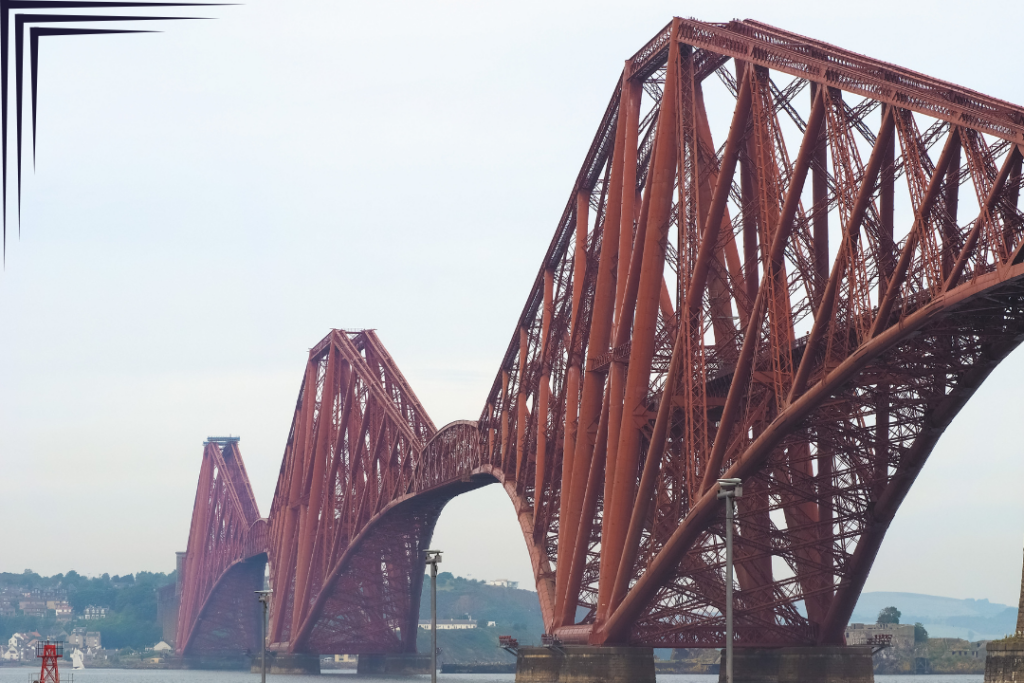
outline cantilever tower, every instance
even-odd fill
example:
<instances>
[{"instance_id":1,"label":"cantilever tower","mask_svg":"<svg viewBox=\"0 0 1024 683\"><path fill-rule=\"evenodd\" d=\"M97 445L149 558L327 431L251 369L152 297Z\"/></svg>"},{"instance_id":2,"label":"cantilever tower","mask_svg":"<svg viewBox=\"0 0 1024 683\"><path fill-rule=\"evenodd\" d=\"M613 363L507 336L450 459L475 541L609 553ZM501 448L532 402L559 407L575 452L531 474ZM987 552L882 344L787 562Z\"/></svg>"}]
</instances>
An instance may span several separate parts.
<instances>
[{"instance_id":1,"label":"cantilever tower","mask_svg":"<svg viewBox=\"0 0 1024 683\"><path fill-rule=\"evenodd\" d=\"M1024 338L1024 217L1019 204L1024 146L1024 108L755 21L712 23L676 18L626 62L560 217L479 417L437 429L374 333L335 330L309 352L266 537L275 597L271 620L272 647L281 652L414 652L422 551L444 504L463 491L498 481L512 499L532 562L547 632L563 644L717 647L724 643L724 528L715 480L724 476L745 480L737 518L736 641L737 647L837 646L888 527L939 437L982 382Z\"/></svg>"}]
</instances>

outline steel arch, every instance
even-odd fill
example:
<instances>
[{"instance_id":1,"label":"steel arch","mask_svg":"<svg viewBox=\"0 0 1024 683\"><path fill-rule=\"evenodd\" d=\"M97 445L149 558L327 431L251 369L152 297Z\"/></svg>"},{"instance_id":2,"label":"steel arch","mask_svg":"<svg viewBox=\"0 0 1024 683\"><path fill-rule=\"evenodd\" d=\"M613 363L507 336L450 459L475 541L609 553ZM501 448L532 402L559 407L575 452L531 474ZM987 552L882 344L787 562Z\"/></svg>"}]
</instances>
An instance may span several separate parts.
<instances>
[{"instance_id":1,"label":"steel arch","mask_svg":"<svg viewBox=\"0 0 1024 683\"><path fill-rule=\"evenodd\" d=\"M295 652L410 652L422 572L418 561L444 503L461 492L498 480L512 499L531 556L546 628L564 642L710 648L723 645L724 553L716 479L736 475L746 481L737 519L737 643L740 647L837 644L890 522L943 430L993 369L1024 339L1024 216L1019 207L1024 149L1024 108L751 20L714 24L676 18L626 63L556 229L479 419L436 429L373 331L334 331L310 352L271 512L269 553L276 596L270 630L275 648Z\"/></svg>"}]
</instances>

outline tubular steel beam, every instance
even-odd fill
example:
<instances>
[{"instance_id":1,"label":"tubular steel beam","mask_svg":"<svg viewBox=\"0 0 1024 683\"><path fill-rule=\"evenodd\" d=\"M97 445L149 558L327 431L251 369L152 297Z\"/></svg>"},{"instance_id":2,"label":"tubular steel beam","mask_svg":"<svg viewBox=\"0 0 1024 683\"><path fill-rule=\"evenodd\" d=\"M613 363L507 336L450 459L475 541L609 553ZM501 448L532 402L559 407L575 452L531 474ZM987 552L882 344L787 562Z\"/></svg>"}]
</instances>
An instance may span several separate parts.
<instances>
[{"instance_id":1,"label":"tubular steel beam","mask_svg":"<svg viewBox=\"0 0 1024 683\"><path fill-rule=\"evenodd\" d=\"M275 596L270 617L270 647L282 652L414 652L422 559L439 513L454 495L497 481L511 498L530 555L546 631L568 644L720 647L724 644L725 554L717 478L742 478L746 492L737 512L735 637L738 648L837 644L891 521L944 429L998 363L1024 339L1024 214L1020 209L1024 108L750 20L715 24L676 18L626 62L574 184L477 421L436 428L374 332L334 330L309 353L268 524L259 519L230 457L207 448L189 542L178 642L195 652L209 650L265 552ZM967 215L960 194L977 197L978 215ZM913 207L905 222L898 206Z\"/></svg>"}]
</instances>

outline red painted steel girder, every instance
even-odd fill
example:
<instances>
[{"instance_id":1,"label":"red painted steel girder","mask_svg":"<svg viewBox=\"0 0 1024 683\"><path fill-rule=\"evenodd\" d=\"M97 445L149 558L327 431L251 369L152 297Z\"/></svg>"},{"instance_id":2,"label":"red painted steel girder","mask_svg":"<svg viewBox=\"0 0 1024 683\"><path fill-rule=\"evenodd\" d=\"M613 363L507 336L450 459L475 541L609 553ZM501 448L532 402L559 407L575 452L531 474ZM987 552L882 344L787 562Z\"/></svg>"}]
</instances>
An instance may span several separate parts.
<instances>
[{"instance_id":1,"label":"red painted steel girder","mask_svg":"<svg viewBox=\"0 0 1024 683\"><path fill-rule=\"evenodd\" d=\"M188 544L182 571L180 603L176 639L177 653L192 657L211 657L246 654L258 650L261 615L252 591L262 589L267 559L268 527L266 519L261 519L236 441L210 441L205 444Z\"/></svg>"},{"instance_id":2,"label":"red painted steel girder","mask_svg":"<svg viewBox=\"0 0 1024 683\"><path fill-rule=\"evenodd\" d=\"M437 432L413 392L372 331L348 332L336 329L311 350L271 513L271 582L275 592L270 621L270 647L284 652L361 653L415 652L420 593L424 574L423 556L442 508L453 496L494 482L505 483L525 532L533 529L532 512L514 491L502 469L481 462L480 431L476 422L456 422ZM553 606L553 574L544 549L528 541L527 545L542 586L542 606L549 615Z\"/></svg>"},{"instance_id":3,"label":"red painted steel girder","mask_svg":"<svg viewBox=\"0 0 1024 683\"><path fill-rule=\"evenodd\" d=\"M724 557L721 503L715 498L717 477L742 475L747 485L738 516L737 635L739 646L838 644L886 529L940 434L988 373L1017 345L1023 333L1020 195L1024 108L755 22L706 23L676 19L628 62L586 158L480 418L483 461L504 469L516 494L535 512L531 541L546 548L556 567L555 611L546 626L565 642L719 647L723 644ZM709 116L711 100L730 120Z\"/></svg>"},{"instance_id":4,"label":"red painted steel girder","mask_svg":"<svg viewBox=\"0 0 1024 683\"><path fill-rule=\"evenodd\" d=\"M372 331L348 332L335 329L310 352L271 512L271 583L276 595L270 613L269 639L274 649L309 652L311 637L321 652L382 652L415 650L415 628L409 628L411 610L417 607L422 571L417 553L432 532L433 520L420 520L394 538L393 555L368 560L363 567L349 568L354 548L362 546L367 553L378 553L379 543L365 540L364 530L374 525L394 501L410 493L422 465L418 458L426 441L437 431L403 376ZM347 603L358 614L324 613L325 605L333 610L335 592L373 584L374 577L381 582L376 599L346 595ZM334 636L322 634L318 624L334 630ZM361 624L358 628L343 628L348 622Z\"/></svg>"},{"instance_id":5,"label":"red painted steel girder","mask_svg":"<svg viewBox=\"0 0 1024 683\"><path fill-rule=\"evenodd\" d=\"M270 622L273 648L297 652L396 652L413 650L424 550L443 505L456 494L497 480L511 497L530 553L547 630L567 643L720 648L724 637L724 529L716 478L739 476L746 483L737 518L736 635L740 647L838 644L889 523L939 437L983 380L1024 338L1024 216L1019 207L1024 146L1024 108L750 20L716 24L676 19L627 62L594 138L479 419L436 429L373 332L334 331L310 352L272 509L270 555L275 598Z\"/></svg>"}]
</instances>

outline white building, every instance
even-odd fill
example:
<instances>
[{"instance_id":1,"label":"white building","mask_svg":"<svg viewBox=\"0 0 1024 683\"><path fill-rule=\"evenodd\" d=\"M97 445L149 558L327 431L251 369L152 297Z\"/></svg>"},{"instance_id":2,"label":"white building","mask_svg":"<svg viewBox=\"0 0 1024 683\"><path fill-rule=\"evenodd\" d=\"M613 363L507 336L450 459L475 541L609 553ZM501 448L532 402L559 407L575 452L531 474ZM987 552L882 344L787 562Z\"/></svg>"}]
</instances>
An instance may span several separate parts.
<instances>
[{"instance_id":1,"label":"white building","mask_svg":"<svg viewBox=\"0 0 1024 683\"><path fill-rule=\"evenodd\" d=\"M473 629L477 628L477 624L475 620L469 619L460 620L452 619L437 619L437 630L456 630ZM419 622L419 628L427 630L431 630L431 621L427 620Z\"/></svg>"},{"instance_id":2,"label":"white building","mask_svg":"<svg viewBox=\"0 0 1024 683\"><path fill-rule=\"evenodd\" d=\"M915 629L914 625L886 624L864 624L854 623L848 625L845 634L847 646L865 645L876 636L891 636L891 646L902 648L908 647L912 648L915 644Z\"/></svg>"},{"instance_id":3,"label":"white building","mask_svg":"<svg viewBox=\"0 0 1024 683\"><path fill-rule=\"evenodd\" d=\"M58 622L65 622L70 620L73 615L73 611L68 601L66 600L47 600L47 610L53 609Z\"/></svg>"},{"instance_id":4,"label":"white building","mask_svg":"<svg viewBox=\"0 0 1024 683\"><path fill-rule=\"evenodd\" d=\"M485 582L487 585L492 586L516 589L518 588L518 581L513 581L506 579L497 579Z\"/></svg>"},{"instance_id":5,"label":"white building","mask_svg":"<svg viewBox=\"0 0 1024 683\"><path fill-rule=\"evenodd\" d=\"M90 605L83 610L83 618L86 620L97 620L106 618L109 608Z\"/></svg>"},{"instance_id":6,"label":"white building","mask_svg":"<svg viewBox=\"0 0 1024 683\"><path fill-rule=\"evenodd\" d=\"M160 641L160 642L153 646L152 650L160 652L167 652L172 650L173 648L168 644L164 641Z\"/></svg>"}]
</instances>

